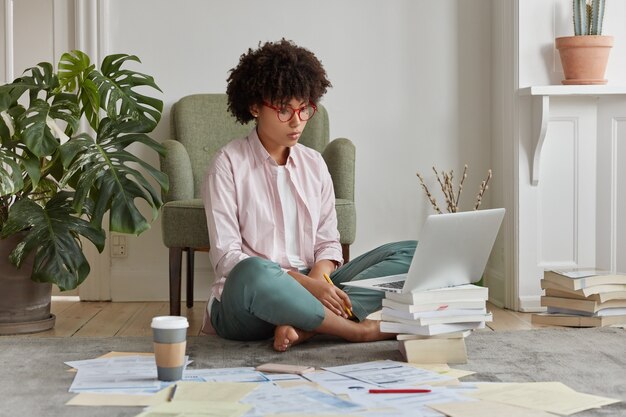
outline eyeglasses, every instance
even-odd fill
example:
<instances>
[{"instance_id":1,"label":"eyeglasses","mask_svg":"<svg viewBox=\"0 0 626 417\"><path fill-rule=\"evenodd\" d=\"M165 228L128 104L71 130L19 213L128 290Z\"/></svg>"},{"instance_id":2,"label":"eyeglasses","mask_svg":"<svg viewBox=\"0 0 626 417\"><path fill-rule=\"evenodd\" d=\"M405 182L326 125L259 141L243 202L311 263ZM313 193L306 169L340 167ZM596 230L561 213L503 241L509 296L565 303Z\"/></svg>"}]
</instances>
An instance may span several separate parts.
<instances>
[{"instance_id":1,"label":"eyeglasses","mask_svg":"<svg viewBox=\"0 0 626 417\"><path fill-rule=\"evenodd\" d=\"M315 104L310 103L298 109L294 109L289 106L278 107L274 106L269 103L264 101L263 105L276 111L279 121L284 122L289 122L294 116L297 113L300 120L303 121L307 121L313 117L316 112L317 108Z\"/></svg>"}]
</instances>

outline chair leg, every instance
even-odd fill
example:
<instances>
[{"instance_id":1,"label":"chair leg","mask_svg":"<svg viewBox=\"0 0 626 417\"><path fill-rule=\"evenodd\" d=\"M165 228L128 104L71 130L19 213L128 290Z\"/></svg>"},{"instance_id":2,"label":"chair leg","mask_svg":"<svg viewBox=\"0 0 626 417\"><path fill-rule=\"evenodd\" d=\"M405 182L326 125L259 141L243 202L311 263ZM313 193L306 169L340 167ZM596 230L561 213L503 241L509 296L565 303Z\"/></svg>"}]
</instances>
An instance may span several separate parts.
<instances>
[{"instance_id":1,"label":"chair leg","mask_svg":"<svg viewBox=\"0 0 626 417\"><path fill-rule=\"evenodd\" d=\"M350 261L350 245L346 244L342 244L342 255L344 260L344 264Z\"/></svg>"},{"instance_id":2,"label":"chair leg","mask_svg":"<svg viewBox=\"0 0 626 417\"><path fill-rule=\"evenodd\" d=\"M194 299L194 258L195 252L194 248L187 248L187 271L186 294L186 304L187 308L192 308Z\"/></svg>"},{"instance_id":3,"label":"chair leg","mask_svg":"<svg viewBox=\"0 0 626 417\"><path fill-rule=\"evenodd\" d=\"M175 247L169 249L169 275L170 297L170 315L177 316L181 315L181 274L182 254L183 248L179 247Z\"/></svg>"}]
</instances>

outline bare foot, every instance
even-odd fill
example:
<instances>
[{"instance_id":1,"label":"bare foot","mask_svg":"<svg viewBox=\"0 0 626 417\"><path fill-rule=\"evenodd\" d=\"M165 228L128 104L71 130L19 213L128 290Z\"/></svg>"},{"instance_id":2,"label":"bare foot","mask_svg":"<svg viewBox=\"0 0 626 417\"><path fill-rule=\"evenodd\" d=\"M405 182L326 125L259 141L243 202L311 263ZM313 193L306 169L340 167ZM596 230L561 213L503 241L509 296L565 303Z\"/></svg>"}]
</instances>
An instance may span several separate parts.
<instances>
[{"instance_id":1,"label":"bare foot","mask_svg":"<svg viewBox=\"0 0 626 417\"><path fill-rule=\"evenodd\" d=\"M283 352L287 350L291 346L301 343L310 338L316 333L312 332L307 332L293 327L289 325L281 325L276 327L275 332L274 342L273 346L276 351Z\"/></svg>"},{"instance_id":2,"label":"bare foot","mask_svg":"<svg viewBox=\"0 0 626 417\"><path fill-rule=\"evenodd\" d=\"M361 322L357 324L360 328L355 339L350 341L363 342L367 342L383 340L395 338L396 334L392 333L384 333L380 331L380 321L366 319Z\"/></svg>"}]
</instances>

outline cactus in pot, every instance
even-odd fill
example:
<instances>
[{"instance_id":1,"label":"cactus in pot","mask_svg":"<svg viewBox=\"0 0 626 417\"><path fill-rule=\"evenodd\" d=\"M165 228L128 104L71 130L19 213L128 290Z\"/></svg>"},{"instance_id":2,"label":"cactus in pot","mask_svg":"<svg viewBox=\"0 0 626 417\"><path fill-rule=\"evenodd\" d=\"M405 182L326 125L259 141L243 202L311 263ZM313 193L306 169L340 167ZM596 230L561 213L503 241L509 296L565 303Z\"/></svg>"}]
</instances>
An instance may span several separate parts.
<instances>
[{"instance_id":1,"label":"cactus in pot","mask_svg":"<svg viewBox=\"0 0 626 417\"><path fill-rule=\"evenodd\" d=\"M559 52L565 77L561 82L565 84L606 84L607 81L604 76L608 62L609 53L614 41L613 37L602 35L603 24L606 2L605 0L572 0L573 8L573 23L575 36L568 36L556 38L555 45Z\"/></svg>"},{"instance_id":2,"label":"cactus in pot","mask_svg":"<svg viewBox=\"0 0 626 417\"><path fill-rule=\"evenodd\" d=\"M573 17L574 31L576 36L593 35L602 35L602 27L606 3L605 0L573 0Z\"/></svg>"}]
</instances>

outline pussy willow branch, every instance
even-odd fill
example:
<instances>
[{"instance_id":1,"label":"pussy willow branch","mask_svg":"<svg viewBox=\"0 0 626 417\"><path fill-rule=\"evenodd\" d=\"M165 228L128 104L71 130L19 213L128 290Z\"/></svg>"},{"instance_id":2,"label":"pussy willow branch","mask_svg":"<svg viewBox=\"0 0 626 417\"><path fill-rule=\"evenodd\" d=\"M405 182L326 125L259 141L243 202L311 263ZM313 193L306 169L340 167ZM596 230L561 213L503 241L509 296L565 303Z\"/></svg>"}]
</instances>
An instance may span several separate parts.
<instances>
[{"instance_id":1,"label":"pussy willow branch","mask_svg":"<svg viewBox=\"0 0 626 417\"><path fill-rule=\"evenodd\" d=\"M485 192L488 188L488 184L492 176L492 172L491 168L488 172L487 178L483 181L481 183L480 189L477 196L477 200L475 205L474 210L478 209L482 201L482 198Z\"/></svg>"},{"instance_id":2,"label":"pussy willow branch","mask_svg":"<svg viewBox=\"0 0 626 417\"><path fill-rule=\"evenodd\" d=\"M466 179L467 175L467 171L468 167L466 163L464 166L464 170L462 175L461 180L459 184L457 196L455 202L455 204L458 208L458 205L460 197L463 187L464 180Z\"/></svg>"},{"instance_id":3,"label":"pussy willow branch","mask_svg":"<svg viewBox=\"0 0 626 417\"><path fill-rule=\"evenodd\" d=\"M440 186L446 202L446 208L448 212L453 213L458 211L459 207L459 202L463 187L464 182L467 177L468 166L466 164L456 192L456 194L454 188L454 173L452 169L450 172L443 171L439 172L433 165L432 169ZM484 194L488 188L488 184L492 176L492 171L489 169L487 177L481 184L479 191L477 195L477 199L474 210L477 210L482 202ZM430 191L426 185L424 179L418 171L416 174L420 181L422 187L426 193L429 200L437 213L442 213Z\"/></svg>"},{"instance_id":4,"label":"pussy willow branch","mask_svg":"<svg viewBox=\"0 0 626 417\"><path fill-rule=\"evenodd\" d=\"M418 177L423 188L426 193L428 198L436 212L440 214L442 213L437 204L435 199L431 194L423 179L423 178L419 172L415 173Z\"/></svg>"},{"instance_id":5,"label":"pussy willow branch","mask_svg":"<svg viewBox=\"0 0 626 417\"><path fill-rule=\"evenodd\" d=\"M443 193L444 193L447 204L447 208L448 212L453 212L453 201L451 201L449 196L450 180L448 173L442 171L443 183Z\"/></svg>"},{"instance_id":6,"label":"pussy willow branch","mask_svg":"<svg viewBox=\"0 0 626 417\"><path fill-rule=\"evenodd\" d=\"M432 168L436 175L437 180L439 183L445 198L448 212L453 212L452 208L453 206L453 202L450 198L447 191L448 190L447 173L446 173L442 171L441 176L434 166Z\"/></svg>"}]
</instances>

